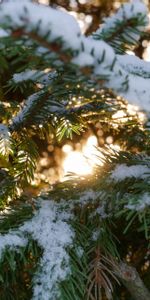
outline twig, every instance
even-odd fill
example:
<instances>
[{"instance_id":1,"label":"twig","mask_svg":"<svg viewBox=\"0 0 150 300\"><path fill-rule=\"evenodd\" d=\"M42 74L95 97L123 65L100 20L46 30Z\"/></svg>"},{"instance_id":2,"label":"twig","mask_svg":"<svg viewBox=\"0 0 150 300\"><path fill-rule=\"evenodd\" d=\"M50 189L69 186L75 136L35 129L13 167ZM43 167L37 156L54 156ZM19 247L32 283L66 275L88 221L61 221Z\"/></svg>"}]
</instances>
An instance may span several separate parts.
<instances>
[{"instance_id":1,"label":"twig","mask_svg":"<svg viewBox=\"0 0 150 300\"><path fill-rule=\"evenodd\" d=\"M130 293L132 296L134 300L150 300L150 292L144 284L137 271L134 267L130 266L123 262L120 262L115 269L115 272L116 274L121 280L124 285Z\"/></svg>"}]
</instances>

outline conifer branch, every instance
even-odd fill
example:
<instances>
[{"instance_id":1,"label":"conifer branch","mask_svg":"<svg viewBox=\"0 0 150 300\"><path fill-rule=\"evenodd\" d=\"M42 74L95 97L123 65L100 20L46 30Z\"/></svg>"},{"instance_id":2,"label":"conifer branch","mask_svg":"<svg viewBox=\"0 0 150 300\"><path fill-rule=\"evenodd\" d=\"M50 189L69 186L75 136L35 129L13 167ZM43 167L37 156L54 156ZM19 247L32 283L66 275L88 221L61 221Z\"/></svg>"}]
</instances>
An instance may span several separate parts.
<instances>
[{"instance_id":1,"label":"conifer branch","mask_svg":"<svg viewBox=\"0 0 150 300\"><path fill-rule=\"evenodd\" d=\"M96 39L101 40L101 39L105 41L109 44L115 49L116 53L120 53L121 54L125 52L125 50L134 48L132 46L136 46L139 40L141 35L142 35L146 25L148 24L148 20L146 16L147 12L145 7L145 11L142 3L131 3L133 4L124 3L117 12L116 14L111 17L109 17L104 20L104 24L93 34L93 38Z\"/></svg>"},{"instance_id":2,"label":"conifer branch","mask_svg":"<svg viewBox=\"0 0 150 300\"><path fill-rule=\"evenodd\" d=\"M69 63L73 57L73 55L69 54L66 53L66 50L63 51L63 50L62 46L60 42L49 42L45 39L39 35L35 32L28 32L23 29L16 29L18 30L14 30L11 34L12 37L16 39L20 39L24 36L29 36L27 37L33 40L39 44L39 45L44 47L51 51L56 53L61 61L65 63Z\"/></svg>"},{"instance_id":3,"label":"conifer branch","mask_svg":"<svg viewBox=\"0 0 150 300\"><path fill-rule=\"evenodd\" d=\"M1 39L0 52L1 75L0 102L1 123L0 128L0 208L10 205L0 215L0 298L17 299L17 293L23 299L46 299L76 300L121 297L121 289L114 285L120 279L135 300L148 300L149 292L140 278L143 262L146 256L148 260L148 243L150 236L150 156L150 140L149 129L145 129L144 121L138 120L138 113L129 113L129 106L127 101L149 112L150 87L150 65L134 57L116 54L136 45L147 23L147 12L145 6L139 1L124 5L114 17L109 18L93 37L82 35L77 22L73 17L61 11L37 4L29 0L7 0L0 4L0 35ZM120 151L112 150L113 146L96 149L97 165L92 170L92 175L75 178L60 183L33 201L29 192L35 173L38 151L35 141L40 145L42 154L44 145L49 156L48 140L41 144L39 131L59 141L63 138L72 138L72 133L82 134L88 123L94 128L99 142L103 144L109 142L120 145ZM119 261L125 261L131 246L135 254L142 241L143 248L142 259L137 266L139 275L135 269ZM43 189L38 185L36 194ZM133 267L135 259L131 257ZM136 234L134 242L133 237L136 229ZM115 296L115 287L118 293ZM111 89L120 96L114 94ZM123 117L117 116L123 113Z\"/></svg>"}]
</instances>

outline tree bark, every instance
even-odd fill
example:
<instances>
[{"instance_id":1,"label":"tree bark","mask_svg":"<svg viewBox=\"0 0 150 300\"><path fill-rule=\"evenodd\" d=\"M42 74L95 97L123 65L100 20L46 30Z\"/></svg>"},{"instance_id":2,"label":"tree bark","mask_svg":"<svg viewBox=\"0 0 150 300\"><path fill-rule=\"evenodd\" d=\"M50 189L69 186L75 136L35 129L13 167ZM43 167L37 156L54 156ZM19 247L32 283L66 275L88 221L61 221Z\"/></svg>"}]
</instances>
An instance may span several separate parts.
<instances>
[{"instance_id":1,"label":"tree bark","mask_svg":"<svg viewBox=\"0 0 150 300\"><path fill-rule=\"evenodd\" d=\"M138 273L135 268L130 266L123 262L120 262L117 267L117 270L115 269L116 274L121 280L123 284L127 289L130 293L134 300L150 300L150 292L144 284Z\"/></svg>"}]
</instances>

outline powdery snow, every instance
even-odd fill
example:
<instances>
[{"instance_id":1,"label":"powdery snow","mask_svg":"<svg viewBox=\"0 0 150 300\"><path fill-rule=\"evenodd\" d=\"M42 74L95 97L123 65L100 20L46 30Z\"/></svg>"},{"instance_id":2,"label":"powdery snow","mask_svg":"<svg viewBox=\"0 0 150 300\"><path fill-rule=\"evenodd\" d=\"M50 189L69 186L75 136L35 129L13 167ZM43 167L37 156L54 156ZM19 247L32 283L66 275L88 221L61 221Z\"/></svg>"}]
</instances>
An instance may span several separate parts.
<instances>
[{"instance_id":1,"label":"powdery snow","mask_svg":"<svg viewBox=\"0 0 150 300\"><path fill-rule=\"evenodd\" d=\"M79 205L86 205L89 201L90 203L95 201L100 196L101 192L95 191L91 189L90 189L88 190L87 190L80 194L80 197L79 197L75 200L81 204Z\"/></svg>"},{"instance_id":2,"label":"powdery snow","mask_svg":"<svg viewBox=\"0 0 150 300\"><path fill-rule=\"evenodd\" d=\"M136 178L143 178L143 179L149 176L150 176L150 168L146 167L148 166L140 165L136 165L128 166L125 164L119 164L121 165L117 165L115 169L113 171L110 177L110 179L117 181L121 181L127 178L135 177Z\"/></svg>"},{"instance_id":3,"label":"powdery snow","mask_svg":"<svg viewBox=\"0 0 150 300\"><path fill-rule=\"evenodd\" d=\"M20 248L18 247L25 247L27 243L27 239L21 236L18 235L20 234L16 234L13 232L11 232L5 235L0 234L0 259L1 261L2 253L6 250L4 249L9 248L13 250L15 249L16 251Z\"/></svg>"},{"instance_id":4,"label":"powdery snow","mask_svg":"<svg viewBox=\"0 0 150 300\"><path fill-rule=\"evenodd\" d=\"M62 201L61 203L57 203L50 200L44 200L39 198L36 203L41 207L35 213L35 214L31 220L27 221L17 230L11 231L7 234L3 235L0 235L0 259L2 258L2 254L4 250L8 247L14 250L18 251L19 247L25 247L28 242L28 237L36 241L43 251L42 257L41 257L38 270L33 279L33 300L55 300L59 294L58 283L63 280L70 274L69 261L69 257L66 251L66 247L72 246L74 235L73 231L68 223L68 222L71 217L71 213L67 209L67 205Z\"/></svg>"},{"instance_id":5,"label":"powdery snow","mask_svg":"<svg viewBox=\"0 0 150 300\"><path fill-rule=\"evenodd\" d=\"M136 200L136 202L129 199L129 204L125 205L125 209L126 208L130 210L139 211L141 212L142 211L149 206L150 208L150 194L146 193L144 193L141 197L140 195L138 200Z\"/></svg>"},{"instance_id":6,"label":"powdery snow","mask_svg":"<svg viewBox=\"0 0 150 300\"><path fill-rule=\"evenodd\" d=\"M70 214L65 211L61 208L61 204L54 203L53 201L41 201L42 207L32 220L26 223L19 229L23 232L26 232L32 235L32 238L37 241L39 245L43 250L43 254L41 259L39 263L39 269L37 273L34 277L33 298L35 300L47 299L51 300L55 300L58 294L58 290L57 283L65 279L70 272L69 265L69 256L64 248L71 245L74 234L67 222L70 218Z\"/></svg>"},{"instance_id":7,"label":"powdery snow","mask_svg":"<svg viewBox=\"0 0 150 300\"><path fill-rule=\"evenodd\" d=\"M106 203L105 196L105 192L103 195L103 192L101 191L95 191L91 189L88 189L79 195L77 199L74 199L74 201L70 200L69 203L70 203L70 207L74 205L79 204L80 206L81 207L85 205L97 202L97 205L99 202L99 205L94 212L91 213L90 217L93 218L97 214L99 215L101 219L105 219L109 217L109 214L105 212L105 207ZM103 198L104 195L104 199Z\"/></svg>"}]
</instances>

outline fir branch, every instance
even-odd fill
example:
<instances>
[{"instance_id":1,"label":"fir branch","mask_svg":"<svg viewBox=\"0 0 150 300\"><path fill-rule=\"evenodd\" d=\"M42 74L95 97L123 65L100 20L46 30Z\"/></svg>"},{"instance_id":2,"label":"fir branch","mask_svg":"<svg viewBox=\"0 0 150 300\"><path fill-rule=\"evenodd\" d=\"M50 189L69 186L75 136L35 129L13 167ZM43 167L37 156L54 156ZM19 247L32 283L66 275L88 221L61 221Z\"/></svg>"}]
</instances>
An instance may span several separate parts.
<instances>
[{"instance_id":1,"label":"fir branch","mask_svg":"<svg viewBox=\"0 0 150 300\"><path fill-rule=\"evenodd\" d=\"M32 297L32 285L33 275L36 271L40 256L42 252L36 242L30 239L27 245L21 247L16 251L8 247L3 255L3 257L0 261L0 296L2 300L10 299L13 300L18 300L22 299L26 300Z\"/></svg>"},{"instance_id":2,"label":"fir branch","mask_svg":"<svg viewBox=\"0 0 150 300\"><path fill-rule=\"evenodd\" d=\"M57 59L59 58L59 59L65 63L69 63L71 60L73 55L69 54L66 53L66 48L64 52L63 49L63 48L60 42L50 42L52 43L45 41L47 40L37 34L36 32L26 32L25 30L21 29L17 29L12 32L12 37L19 39L23 37L23 36L27 36L38 43L40 45L48 49L49 50L58 54Z\"/></svg>"},{"instance_id":3,"label":"fir branch","mask_svg":"<svg viewBox=\"0 0 150 300\"><path fill-rule=\"evenodd\" d=\"M142 3L133 3L131 4L123 4L116 14L111 17L107 18L104 20L104 24L93 34L93 38L99 40L104 40L114 48L116 52L121 54L123 53L128 49L130 49L134 47L132 46L136 46L142 34L144 29L148 22L148 20L146 16L147 12Z\"/></svg>"},{"instance_id":4,"label":"fir branch","mask_svg":"<svg viewBox=\"0 0 150 300\"><path fill-rule=\"evenodd\" d=\"M9 204L0 214L0 233L2 234L6 233L5 234L9 232L9 230L16 230L19 226L23 225L24 222L32 218L35 211L34 202L25 201L23 198L21 198L17 200L9 203Z\"/></svg>"},{"instance_id":5,"label":"fir branch","mask_svg":"<svg viewBox=\"0 0 150 300\"><path fill-rule=\"evenodd\" d=\"M16 199L15 198L18 193L16 185L16 180L15 182L14 177L11 176L10 172L2 170L0 172L0 205L0 210L3 209L4 209L5 205L7 205L12 199Z\"/></svg>"},{"instance_id":6,"label":"fir branch","mask_svg":"<svg viewBox=\"0 0 150 300\"><path fill-rule=\"evenodd\" d=\"M34 173L36 166L36 162L38 155L38 153L36 145L31 138L26 137L22 137L22 138L20 142L17 147L17 154L13 163L13 166L15 175L15 179L17 182L18 186L21 186L27 183L31 182L31 179L32 181L34 177Z\"/></svg>"},{"instance_id":7,"label":"fir branch","mask_svg":"<svg viewBox=\"0 0 150 300\"><path fill-rule=\"evenodd\" d=\"M8 130L7 126L2 124L0 124L0 156L2 156L6 158L8 158L9 154L12 154L13 153L12 144L10 136L10 132Z\"/></svg>"}]
</instances>

